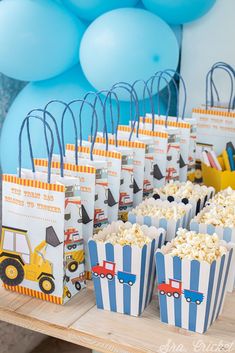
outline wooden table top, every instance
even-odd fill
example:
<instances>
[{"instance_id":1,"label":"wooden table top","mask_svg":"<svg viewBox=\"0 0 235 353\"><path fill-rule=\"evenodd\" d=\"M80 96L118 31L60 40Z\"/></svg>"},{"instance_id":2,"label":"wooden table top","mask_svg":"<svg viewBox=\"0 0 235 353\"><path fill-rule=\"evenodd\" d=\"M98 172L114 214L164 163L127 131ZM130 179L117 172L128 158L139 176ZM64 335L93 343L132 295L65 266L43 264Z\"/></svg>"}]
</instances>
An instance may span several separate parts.
<instances>
[{"instance_id":1,"label":"wooden table top","mask_svg":"<svg viewBox=\"0 0 235 353\"><path fill-rule=\"evenodd\" d=\"M223 312L219 318L210 328L206 334L202 335L171 326L160 323L159 313L156 301L153 301L143 314L138 318L96 309L94 295L91 282L86 289L82 291L68 302L65 306L61 306L7 291L3 288L0 288L0 319L9 323L23 327L65 340L89 348L94 349L100 352L130 353L145 353L158 352L162 353L173 352L235 352L235 293L227 295ZM213 344L217 346L209 346Z\"/></svg>"}]
</instances>

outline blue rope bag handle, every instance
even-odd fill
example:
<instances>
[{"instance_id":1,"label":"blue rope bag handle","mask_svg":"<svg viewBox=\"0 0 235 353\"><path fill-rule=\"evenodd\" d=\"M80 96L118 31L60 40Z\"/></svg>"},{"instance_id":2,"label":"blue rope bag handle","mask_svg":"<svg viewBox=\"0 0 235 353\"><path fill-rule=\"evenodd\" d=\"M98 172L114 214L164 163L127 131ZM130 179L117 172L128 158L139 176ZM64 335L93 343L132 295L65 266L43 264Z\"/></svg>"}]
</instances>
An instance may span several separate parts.
<instances>
[{"instance_id":1,"label":"blue rope bag handle","mask_svg":"<svg viewBox=\"0 0 235 353\"><path fill-rule=\"evenodd\" d=\"M217 101L220 101L220 99L218 91L213 78L214 71L218 68L223 68L229 73L230 73L233 78L233 82L235 77L235 72L234 68L230 65L226 63L222 62L216 62L212 67L210 71L211 71L210 78L210 86L211 104L212 108L214 105L214 98L213 89L216 95ZM235 107L235 97L233 93L233 95L231 109L234 109ZM233 92L233 89L232 90Z\"/></svg>"},{"instance_id":2,"label":"blue rope bag handle","mask_svg":"<svg viewBox=\"0 0 235 353\"><path fill-rule=\"evenodd\" d=\"M146 101L145 103L146 97L146 91L147 91L149 103L150 103L150 108L152 116L152 119L154 119L154 109L153 98L150 90L146 81L142 79L138 79L140 80L136 80L132 85L132 89L134 89L135 86L140 83L143 84L143 94L142 98L143 104L143 118L145 121L146 109ZM138 139L139 136L140 116L140 114L139 114L137 122L137 131L136 135ZM132 133L133 133L136 122L135 120L133 124L131 120L131 125L133 126ZM130 137L131 139L131 135L130 133ZM138 103L140 104L139 100Z\"/></svg>"},{"instance_id":3,"label":"blue rope bag handle","mask_svg":"<svg viewBox=\"0 0 235 353\"><path fill-rule=\"evenodd\" d=\"M93 96L94 98L93 105L96 110L97 106L97 102L99 102L101 107L103 124L104 127L103 136L105 139L106 151L108 151L108 134L106 116L106 104L107 100L106 98L108 95L109 99L109 106L111 117L112 131L114 131L113 115L112 102L112 95L114 96L116 103L118 113L119 115L119 109L120 109L119 105L119 101L117 96L115 92L111 92L110 90L100 90L102 91L94 92L89 92L84 96L84 100L86 100L89 96ZM105 97L104 101L102 100L101 95ZM107 95L104 94L107 93Z\"/></svg>"},{"instance_id":4,"label":"blue rope bag handle","mask_svg":"<svg viewBox=\"0 0 235 353\"><path fill-rule=\"evenodd\" d=\"M187 91L185 81L180 73L175 70L171 69L168 69L164 70L165 72L172 73L174 78L175 74L179 79L179 80L182 84L183 89L184 93L184 100L182 112L182 120L184 120L185 116L186 107L187 103ZM178 91L179 93L179 90Z\"/></svg>"},{"instance_id":5,"label":"blue rope bag handle","mask_svg":"<svg viewBox=\"0 0 235 353\"><path fill-rule=\"evenodd\" d=\"M148 85L150 82L150 88L151 94L153 93L153 89L154 85L156 79L158 79L158 87L157 91L158 99L157 98L158 106L158 116L160 116L160 81L163 80L165 81L167 85L168 97L168 103L167 107L166 114L165 126L167 127L167 122L169 114L171 101L171 91L169 86L169 82L165 77L161 76L161 72L158 72L148 80ZM155 129L154 118L152 121L152 131L156 130Z\"/></svg>"},{"instance_id":6,"label":"blue rope bag handle","mask_svg":"<svg viewBox=\"0 0 235 353\"><path fill-rule=\"evenodd\" d=\"M74 128L75 138L76 142L77 140L77 130L75 118L74 114L72 110L68 105L68 104L61 100L53 99L55 100L51 100L45 105L44 110L48 112L49 106L55 105L60 105L67 108L71 116ZM65 158L65 147L64 138L63 127L63 123L61 119L61 141L62 145L63 155ZM76 151L75 154L75 160L77 157L77 153ZM46 136L46 131L44 126L44 131ZM46 118L45 114L44 113L44 118ZM75 150L77 151L77 149Z\"/></svg>"},{"instance_id":7,"label":"blue rope bag handle","mask_svg":"<svg viewBox=\"0 0 235 353\"><path fill-rule=\"evenodd\" d=\"M212 73L213 75L214 70L219 69L223 70L227 73L230 78L231 84L231 90L229 102L228 109L228 111L229 113L233 104L233 97L234 87L233 78L230 71L226 68L221 66L218 66L215 68L210 69L206 76L206 110L208 110L209 103L208 99L209 91L209 81L211 77Z\"/></svg>"},{"instance_id":8,"label":"blue rope bag handle","mask_svg":"<svg viewBox=\"0 0 235 353\"><path fill-rule=\"evenodd\" d=\"M59 149L60 155L60 174L63 178L64 176L64 170L63 166L64 164L63 157L63 153L61 141L59 133L59 131L56 119L54 117L51 113L43 109L33 109L27 114L28 116L39 113L43 113L43 120L46 121L46 117L48 116L52 121L54 125L56 134L57 141ZM44 125L44 132L46 144L47 147L49 146L48 141L48 139L46 129L46 125ZM29 130L29 125L27 122L27 129L28 139L30 139L31 141ZM47 153L49 153L49 150L47 149ZM30 143L30 147L31 149L31 145Z\"/></svg>"},{"instance_id":9,"label":"blue rope bag handle","mask_svg":"<svg viewBox=\"0 0 235 353\"><path fill-rule=\"evenodd\" d=\"M170 84L172 80L175 89L176 95L176 101L177 111L176 113L177 123L179 119L179 90L176 82L173 75L172 75L168 72L165 70L160 73L160 80L162 76L163 78L163 75L166 75L169 79L169 87L171 90Z\"/></svg>"},{"instance_id":10,"label":"blue rope bag handle","mask_svg":"<svg viewBox=\"0 0 235 353\"><path fill-rule=\"evenodd\" d=\"M113 91L117 89L122 89L128 92L131 98L130 111L131 117L132 115L132 106L133 100L134 98L135 106L135 121L136 123L138 116L139 118L139 107L137 94L136 92L129 83L127 83L122 81L113 85L111 91ZM116 147L118 147L118 128L120 120L120 110L119 112L116 128L115 130L116 134L116 139L115 137L116 142L115 143ZM134 131L135 125L133 125L132 128L132 130L130 134L129 139L130 140Z\"/></svg>"},{"instance_id":11,"label":"blue rope bag handle","mask_svg":"<svg viewBox=\"0 0 235 353\"><path fill-rule=\"evenodd\" d=\"M63 135L64 127L64 123L65 115L67 111L67 109L72 109L71 106L77 104L82 104L80 103L84 102L84 99L75 99L70 102L67 105L64 110L62 114L61 125L61 130ZM77 125L75 120L75 122L74 129L76 133L75 134L75 140L76 138L75 145L75 164L78 165L78 142L77 135L78 137L77 129ZM81 109L80 107L79 118L79 132L80 146L82 146L82 126L81 113ZM87 105L91 108L94 113L94 108L92 104L88 102L85 101L86 106ZM93 160L93 156L92 151L93 153L94 144L92 144L91 149L91 160ZM95 111L96 121L96 126L98 125L98 121L97 114Z\"/></svg>"},{"instance_id":12,"label":"blue rope bag handle","mask_svg":"<svg viewBox=\"0 0 235 353\"><path fill-rule=\"evenodd\" d=\"M50 134L51 142L51 144L49 148L48 159L48 166L47 181L50 185L51 179L51 165L53 152L54 146L54 139L52 130L49 124L42 118L38 116L34 115L27 115L23 121L20 130L18 142L19 144L19 153L18 157L19 165L19 178L21 178L22 172L22 134L26 124L26 122L28 127L29 121L29 120L33 119L37 119L41 121L48 130ZM32 167L32 171L35 173L34 157L33 154L31 140L32 139L28 139L29 148Z\"/></svg>"}]
</instances>

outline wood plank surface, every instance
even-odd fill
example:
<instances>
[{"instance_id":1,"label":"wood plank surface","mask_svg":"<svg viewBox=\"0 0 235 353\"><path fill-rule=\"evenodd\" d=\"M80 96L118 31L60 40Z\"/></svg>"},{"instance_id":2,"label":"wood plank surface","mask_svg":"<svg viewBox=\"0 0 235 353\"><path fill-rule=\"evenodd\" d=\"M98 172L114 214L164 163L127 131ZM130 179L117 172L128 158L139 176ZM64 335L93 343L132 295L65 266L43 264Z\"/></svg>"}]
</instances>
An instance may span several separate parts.
<instances>
[{"instance_id":1,"label":"wood plank surface","mask_svg":"<svg viewBox=\"0 0 235 353\"><path fill-rule=\"evenodd\" d=\"M69 302L65 306L61 306L44 302L4 290L0 287L0 316L1 320L55 337L102 352L129 353L163 353L176 351L179 352L212 352L214 348L208 345L216 344L216 352L235 352L235 293L227 295L224 309L222 314L218 320L214 323L207 333L203 335L197 334L181 329L163 324L160 321L156 300L154 300L140 318L136 318L124 315L96 309L93 292L89 285L87 290L82 291Z\"/></svg>"}]
</instances>

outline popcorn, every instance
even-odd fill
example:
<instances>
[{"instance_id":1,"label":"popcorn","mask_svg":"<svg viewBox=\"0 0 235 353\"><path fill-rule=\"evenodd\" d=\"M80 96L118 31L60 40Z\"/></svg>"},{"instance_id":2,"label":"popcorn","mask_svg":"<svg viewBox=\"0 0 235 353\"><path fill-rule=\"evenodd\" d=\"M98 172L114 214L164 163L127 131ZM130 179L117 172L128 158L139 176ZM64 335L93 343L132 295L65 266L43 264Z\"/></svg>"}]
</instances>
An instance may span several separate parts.
<instances>
[{"instance_id":1,"label":"popcorn","mask_svg":"<svg viewBox=\"0 0 235 353\"><path fill-rule=\"evenodd\" d=\"M200 224L209 224L214 226L223 227L227 227L231 228L235 227L235 205L231 206L227 206L225 207L220 205L212 204L203 210L195 217L195 221L199 223ZM216 199L219 200L219 198Z\"/></svg>"},{"instance_id":2,"label":"popcorn","mask_svg":"<svg viewBox=\"0 0 235 353\"><path fill-rule=\"evenodd\" d=\"M198 233L181 228L177 231L177 237L172 240L166 248L167 249L167 253L173 256L177 256L181 258L181 259L186 258L192 260L205 261L211 264L215 260L227 253L227 248L221 245L221 242L217 234L210 235L202 233Z\"/></svg>"},{"instance_id":3,"label":"popcorn","mask_svg":"<svg viewBox=\"0 0 235 353\"><path fill-rule=\"evenodd\" d=\"M138 224L134 224L127 228L123 225L119 226L117 231L115 232L107 233L107 234L103 231L98 232L98 233L93 235L93 240L95 240L99 242L115 244L119 244L123 246L128 245L137 245L138 247L142 247L146 244L150 243L154 237L154 234L152 233L147 236L144 234L143 227L142 227Z\"/></svg>"},{"instance_id":4,"label":"popcorn","mask_svg":"<svg viewBox=\"0 0 235 353\"><path fill-rule=\"evenodd\" d=\"M229 188L223 190L216 194L212 200L211 200L210 204L213 204L225 207L229 207L231 206L235 207L235 189L234 191L231 187L227 187Z\"/></svg>"},{"instance_id":5,"label":"popcorn","mask_svg":"<svg viewBox=\"0 0 235 353\"><path fill-rule=\"evenodd\" d=\"M159 218L159 219L164 218L168 220L173 219L171 220L176 220L184 216L186 212L185 206L184 208L183 205L177 204L172 205L167 203L160 203L162 204L153 203L152 204L144 202L142 203L132 210L132 213L137 216L147 216Z\"/></svg>"},{"instance_id":6,"label":"popcorn","mask_svg":"<svg viewBox=\"0 0 235 353\"><path fill-rule=\"evenodd\" d=\"M208 193L208 189L205 185L201 186L197 184L193 184L193 183L189 181L180 183L181 182L176 182L170 181L170 182L161 188L154 190L154 192L156 192L160 191L163 195L168 196L173 196L177 198L178 197L182 199L184 198L191 199L197 199L205 197Z\"/></svg>"}]
</instances>

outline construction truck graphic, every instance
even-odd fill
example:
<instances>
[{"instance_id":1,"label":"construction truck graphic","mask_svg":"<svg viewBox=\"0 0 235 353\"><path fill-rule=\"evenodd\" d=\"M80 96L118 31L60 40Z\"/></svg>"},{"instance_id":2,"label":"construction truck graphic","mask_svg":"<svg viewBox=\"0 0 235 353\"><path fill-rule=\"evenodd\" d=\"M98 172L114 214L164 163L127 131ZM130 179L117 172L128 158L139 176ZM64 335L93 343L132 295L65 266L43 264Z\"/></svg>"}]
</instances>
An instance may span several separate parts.
<instances>
[{"instance_id":1,"label":"construction truck graphic","mask_svg":"<svg viewBox=\"0 0 235 353\"><path fill-rule=\"evenodd\" d=\"M71 186L66 186L65 195L65 215L64 217L66 222L72 221L74 217L77 221L79 223L81 223L82 219L81 208L80 187L78 185L69 185ZM72 205L76 206L75 207L74 209ZM78 216L80 217L76 219L77 215Z\"/></svg>"},{"instance_id":2,"label":"construction truck graphic","mask_svg":"<svg viewBox=\"0 0 235 353\"><path fill-rule=\"evenodd\" d=\"M96 172L96 180L95 193L96 191L95 198L95 202L94 221L94 231L97 231L105 225L108 221L108 190L107 173L107 169L101 168L103 169L97 169Z\"/></svg>"},{"instance_id":3,"label":"construction truck graphic","mask_svg":"<svg viewBox=\"0 0 235 353\"><path fill-rule=\"evenodd\" d=\"M73 228L68 228L64 233L66 237L64 243L68 250L75 250L79 245L83 244L83 240L80 236L77 229Z\"/></svg>"},{"instance_id":4,"label":"construction truck graphic","mask_svg":"<svg viewBox=\"0 0 235 353\"><path fill-rule=\"evenodd\" d=\"M82 287L82 283L84 283L86 279L85 273L84 271L80 273L79 276L75 277L71 279L67 276L64 277L64 281L68 283L70 280L72 284L73 284L77 291L80 291ZM72 295L67 285L64 285L64 290L63 295L64 299L66 297L71 298Z\"/></svg>"},{"instance_id":5,"label":"construction truck graphic","mask_svg":"<svg viewBox=\"0 0 235 353\"><path fill-rule=\"evenodd\" d=\"M133 206L133 201L131 199L130 195L129 195L125 192L121 192L119 198L119 210L127 210L127 208L129 208Z\"/></svg>"},{"instance_id":6,"label":"construction truck graphic","mask_svg":"<svg viewBox=\"0 0 235 353\"><path fill-rule=\"evenodd\" d=\"M122 158L122 163L121 176L120 183L119 204L119 215L125 222L127 215L128 209L132 208L133 206L133 192L134 186L133 169L133 157L132 157L128 155L123 155ZM137 184L136 183L135 187L138 188Z\"/></svg>"},{"instance_id":7,"label":"construction truck graphic","mask_svg":"<svg viewBox=\"0 0 235 353\"><path fill-rule=\"evenodd\" d=\"M71 272L75 272L78 268L79 264L85 263L84 262L85 254L83 249L78 250L65 253L65 267Z\"/></svg>"},{"instance_id":8,"label":"construction truck graphic","mask_svg":"<svg viewBox=\"0 0 235 353\"><path fill-rule=\"evenodd\" d=\"M204 298L204 294L193 290L187 289L182 290L182 282L178 280L173 279L169 279L169 283L164 282L158 285L158 289L160 294L162 295L166 295L169 297L173 297L177 299L181 297L181 295L184 295L184 297L188 303L195 303L196 305L200 305Z\"/></svg>"},{"instance_id":9,"label":"construction truck graphic","mask_svg":"<svg viewBox=\"0 0 235 353\"><path fill-rule=\"evenodd\" d=\"M153 177L154 173L153 160L153 155L149 155L151 156L145 156L145 162L144 173L143 192L143 197L147 197L149 195L153 192Z\"/></svg>"},{"instance_id":10,"label":"construction truck graphic","mask_svg":"<svg viewBox=\"0 0 235 353\"><path fill-rule=\"evenodd\" d=\"M94 216L94 228L100 228L102 225L107 223L108 222L108 218L105 215L104 210L100 209L95 209Z\"/></svg>"},{"instance_id":11,"label":"construction truck graphic","mask_svg":"<svg viewBox=\"0 0 235 353\"><path fill-rule=\"evenodd\" d=\"M58 246L61 244L53 227L51 226L46 228L45 235L46 233L45 240L43 241L32 250L29 236L26 230L19 229L5 226L2 226L2 233L0 245L0 277L4 284L11 286L17 286L22 283L24 279L27 280L37 282L41 291L46 294L50 294L54 292L55 286L53 272L53 266L51 262L45 258L47 245L54 247Z\"/></svg>"},{"instance_id":12,"label":"construction truck graphic","mask_svg":"<svg viewBox=\"0 0 235 353\"><path fill-rule=\"evenodd\" d=\"M97 265L92 267L92 272L94 277L99 277L102 279L106 278L110 281L114 279L116 275L119 282L119 283L124 284L131 286L136 282L136 275L132 274L128 272L120 271L115 272L116 266L117 265L113 262L107 261L104 260L102 265L101 267L98 263Z\"/></svg>"}]
</instances>

